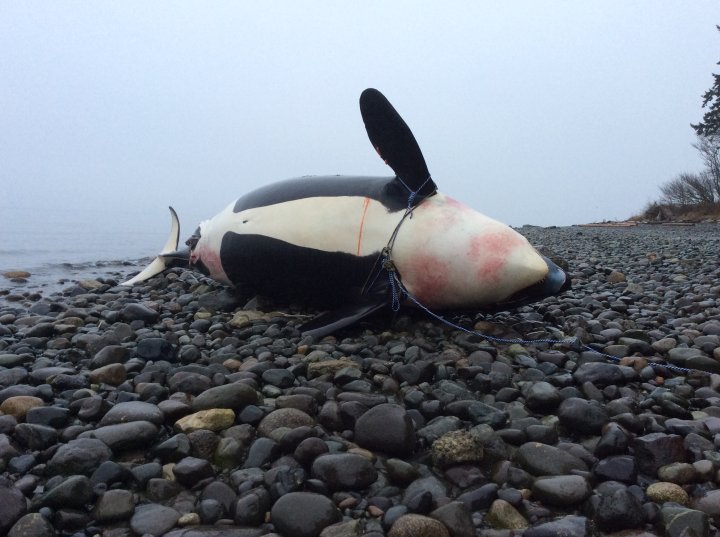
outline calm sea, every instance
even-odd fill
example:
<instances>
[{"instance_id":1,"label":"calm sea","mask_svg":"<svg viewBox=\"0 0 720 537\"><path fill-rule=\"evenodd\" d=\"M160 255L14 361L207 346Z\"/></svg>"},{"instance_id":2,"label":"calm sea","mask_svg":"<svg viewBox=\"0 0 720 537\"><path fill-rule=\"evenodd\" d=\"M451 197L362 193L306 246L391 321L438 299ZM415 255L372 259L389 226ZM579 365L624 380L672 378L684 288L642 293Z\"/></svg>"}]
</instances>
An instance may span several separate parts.
<instances>
[{"instance_id":1,"label":"calm sea","mask_svg":"<svg viewBox=\"0 0 720 537\"><path fill-rule=\"evenodd\" d=\"M17 288L42 288L45 295L66 286L68 281L111 275L125 275L138 269L138 263L144 263L162 248L170 228L170 217L165 214L147 214L143 212L115 208L75 210L69 210L59 207L52 210L39 211L32 208L1 203L0 208L0 228L2 232L0 243L0 273L12 270L23 270L32 273L26 284L15 284L0 276L0 289Z\"/></svg>"}]
</instances>

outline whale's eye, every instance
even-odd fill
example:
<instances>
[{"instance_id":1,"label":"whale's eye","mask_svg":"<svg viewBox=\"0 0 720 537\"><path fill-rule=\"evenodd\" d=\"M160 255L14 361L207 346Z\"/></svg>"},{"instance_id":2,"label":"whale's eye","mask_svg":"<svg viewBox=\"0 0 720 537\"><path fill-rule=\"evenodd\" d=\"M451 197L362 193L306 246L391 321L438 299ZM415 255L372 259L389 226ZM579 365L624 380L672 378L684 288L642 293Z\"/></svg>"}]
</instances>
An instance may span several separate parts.
<instances>
[{"instance_id":1,"label":"whale's eye","mask_svg":"<svg viewBox=\"0 0 720 537\"><path fill-rule=\"evenodd\" d=\"M196 246L198 242L201 237L200 227L198 227L194 233L189 237L185 243L190 249L191 250L193 250Z\"/></svg>"}]
</instances>

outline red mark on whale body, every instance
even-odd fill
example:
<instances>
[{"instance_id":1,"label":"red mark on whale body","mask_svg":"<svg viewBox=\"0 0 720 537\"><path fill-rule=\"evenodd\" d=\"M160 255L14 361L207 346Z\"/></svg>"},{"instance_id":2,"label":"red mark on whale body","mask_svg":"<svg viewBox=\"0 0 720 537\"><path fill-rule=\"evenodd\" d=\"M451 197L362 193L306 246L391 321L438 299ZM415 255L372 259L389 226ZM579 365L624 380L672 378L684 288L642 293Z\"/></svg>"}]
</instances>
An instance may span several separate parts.
<instances>
[{"instance_id":1,"label":"red mark on whale body","mask_svg":"<svg viewBox=\"0 0 720 537\"><path fill-rule=\"evenodd\" d=\"M470 208L464 204L448 196L445 196L445 204L449 207L451 207L455 210L464 211L462 212L470 211Z\"/></svg>"},{"instance_id":2,"label":"red mark on whale body","mask_svg":"<svg viewBox=\"0 0 720 537\"><path fill-rule=\"evenodd\" d=\"M467 253L468 258L476 264L477 268L477 276L479 280L494 284L499 283L508 257L516 247L522 245L523 241L522 237L513 233L498 231L474 236L471 240Z\"/></svg>"},{"instance_id":3,"label":"red mark on whale body","mask_svg":"<svg viewBox=\"0 0 720 537\"><path fill-rule=\"evenodd\" d=\"M413 294L418 300L431 306L438 304L440 300L444 295L450 279L449 263L430 255L421 254L413 258L409 266L405 268L405 274L401 274L404 278Z\"/></svg>"},{"instance_id":4,"label":"red mark on whale body","mask_svg":"<svg viewBox=\"0 0 720 537\"><path fill-rule=\"evenodd\" d=\"M201 261L210 272L211 277L220 281L227 281L227 278L223 269L219 254L209 247L205 246L199 246L191 255L191 265Z\"/></svg>"}]
</instances>

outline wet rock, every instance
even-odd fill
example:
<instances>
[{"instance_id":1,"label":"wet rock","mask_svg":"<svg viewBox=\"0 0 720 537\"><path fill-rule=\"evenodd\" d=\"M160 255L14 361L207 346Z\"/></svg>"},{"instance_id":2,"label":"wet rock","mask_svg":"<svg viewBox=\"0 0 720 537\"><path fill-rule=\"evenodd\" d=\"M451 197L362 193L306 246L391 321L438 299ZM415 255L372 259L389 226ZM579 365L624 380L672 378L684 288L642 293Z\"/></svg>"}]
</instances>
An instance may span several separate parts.
<instances>
[{"instance_id":1,"label":"wet rock","mask_svg":"<svg viewBox=\"0 0 720 537\"><path fill-rule=\"evenodd\" d=\"M574 470L588 471L587 465L579 458L555 447L533 442L529 442L522 445L515 454L515 458L522 468L537 476L570 474Z\"/></svg>"},{"instance_id":2,"label":"wet rock","mask_svg":"<svg viewBox=\"0 0 720 537\"><path fill-rule=\"evenodd\" d=\"M122 364L126 362L129 355L129 351L127 348L120 345L107 345L99 350L90 361L89 368L95 370L115 364Z\"/></svg>"},{"instance_id":3,"label":"wet rock","mask_svg":"<svg viewBox=\"0 0 720 537\"><path fill-rule=\"evenodd\" d=\"M416 438L414 425L406 410L399 405L386 403L375 406L363 414L355 423L355 439L358 444L367 449L380 451L391 455L400 456L412 454L414 450Z\"/></svg>"},{"instance_id":4,"label":"wet rock","mask_svg":"<svg viewBox=\"0 0 720 537\"><path fill-rule=\"evenodd\" d=\"M136 421L146 421L156 425L161 425L164 420L164 416L161 410L155 405L149 403L138 401L120 402L114 406L104 415L99 424L101 426L118 424Z\"/></svg>"},{"instance_id":5,"label":"wet rock","mask_svg":"<svg viewBox=\"0 0 720 537\"><path fill-rule=\"evenodd\" d=\"M66 478L38 499L33 501L40 505L57 508L69 507L72 508L82 508L93 499L93 493L92 486L88 477L77 475Z\"/></svg>"},{"instance_id":6,"label":"wet rock","mask_svg":"<svg viewBox=\"0 0 720 537\"><path fill-rule=\"evenodd\" d=\"M599 461L594 468L593 472L598 479L602 481L619 481L627 483L634 483L636 479L637 475L636 458L628 455L623 455L619 456L611 456Z\"/></svg>"},{"instance_id":7,"label":"wet rock","mask_svg":"<svg viewBox=\"0 0 720 537\"><path fill-rule=\"evenodd\" d=\"M567 507L575 505L583 501L589 497L592 491L591 487L584 477L576 475L562 475L560 476L554 476L538 477L534 482L532 488L533 497L539 500L544 504L561 507Z\"/></svg>"},{"instance_id":8,"label":"wet rock","mask_svg":"<svg viewBox=\"0 0 720 537\"><path fill-rule=\"evenodd\" d=\"M588 362L579 366L577 370L573 373L573 378L577 384L581 384L589 382L597 386L606 386L624 383L625 378L620 368L616 365L603 362Z\"/></svg>"},{"instance_id":9,"label":"wet rock","mask_svg":"<svg viewBox=\"0 0 720 537\"><path fill-rule=\"evenodd\" d=\"M709 537L709 522L706 514L700 511L670 505L663 506L661 510L662 520L665 532L668 537L681 537L689 533L685 533L688 529L692 531L691 535L695 535L699 537Z\"/></svg>"},{"instance_id":10,"label":"wet rock","mask_svg":"<svg viewBox=\"0 0 720 537\"><path fill-rule=\"evenodd\" d=\"M650 500L658 503L673 502L683 505L687 505L689 498L687 492L681 487L674 483L660 482L650 484L646 490L646 495Z\"/></svg>"},{"instance_id":11,"label":"wet rock","mask_svg":"<svg viewBox=\"0 0 720 537\"><path fill-rule=\"evenodd\" d=\"M700 497L695 500L693 506L695 509L703 512L710 517L716 518L720 517L720 490L716 489L716 490L707 491Z\"/></svg>"},{"instance_id":12,"label":"wet rock","mask_svg":"<svg viewBox=\"0 0 720 537\"><path fill-rule=\"evenodd\" d=\"M440 507L430 513L431 517L441 522L448 530L451 537L473 537L475 533L470 512L462 502L456 501L452 501Z\"/></svg>"},{"instance_id":13,"label":"wet rock","mask_svg":"<svg viewBox=\"0 0 720 537\"><path fill-rule=\"evenodd\" d=\"M40 397L17 395L19 396L9 397L0 403L0 412L15 417L17 421L24 421L27 413L30 409L43 406L45 403Z\"/></svg>"},{"instance_id":14,"label":"wet rock","mask_svg":"<svg viewBox=\"0 0 720 537\"><path fill-rule=\"evenodd\" d=\"M143 535L147 534L154 535L163 535L174 527L181 515L179 512L172 508L157 504L143 504L136 507L133 515L130 520L130 528L138 535Z\"/></svg>"},{"instance_id":15,"label":"wet rock","mask_svg":"<svg viewBox=\"0 0 720 537\"><path fill-rule=\"evenodd\" d=\"M696 481L698 477L697 471L693 465L688 463L679 463L674 463L658 468L657 475L660 480L682 485L690 484Z\"/></svg>"},{"instance_id":16,"label":"wet rock","mask_svg":"<svg viewBox=\"0 0 720 537\"><path fill-rule=\"evenodd\" d=\"M127 369L121 364L110 364L91 371L89 375L89 381L93 384L108 384L114 386L122 384L127 378Z\"/></svg>"},{"instance_id":17,"label":"wet rock","mask_svg":"<svg viewBox=\"0 0 720 537\"><path fill-rule=\"evenodd\" d=\"M533 382L528 389L523 391L526 400L526 404L529 409L540 412L551 412L555 410L562 401L561 395L555 386L545 381Z\"/></svg>"},{"instance_id":18,"label":"wet rock","mask_svg":"<svg viewBox=\"0 0 720 537\"><path fill-rule=\"evenodd\" d=\"M131 422L105 426L89 431L82 433L79 438L95 438L100 440L104 443L114 452L121 452L126 450L149 445L155 440L158 434L158 428L153 424L147 421L134 421Z\"/></svg>"},{"instance_id":19,"label":"wet rock","mask_svg":"<svg viewBox=\"0 0 720 537\"><path fill-rule=\"evenodd\" d=\"M456 464L472 462L480 462L483 458L483 447L479 437L471 432L463 430L459 430L446 433L432 444L432 456L434 464L442 469Z\"/></svg>"},{"instance_id":20,"label":"wet rock","mask_svg":"<svg viewBox=\"0 0 720 537\"><path fill-rule=\"evenodd\" d=\"M133 494L129 490L113 489L105 492L98 500L93 510L92 515L95 520L99 522L106 522L122 520L127 520L133 515L135 508L135 500Z\"/></svg>"},{"instance_id":21,"label":"wet rock","mask_svg":"<svg viewBox=\"0 0 720 537\"><path fill-rule=\"evenodd\" d=\"M312 475L324 481L330 490L356 490L366 488L376 480L378 474L370 460L360 455L349 453L335 454L322 455L316 458L312 465Z\"/></svg>"},{"instance_id":22,"label":"wet rock","mask_svg":"<svg viewBox=\"0 0 720 537\"><path fill-rule=\"evenodd\" d=\"M236 382L237 383L227 384L210 388L195 397L192 403L193 410L197 411L213 409L228 409L239 410L250 404L254 404L258 402L257 392L247 384Z\"/></svg>"},{"instance_id":23,"label":"wet rock","mask_svg":"<svg viewBox=\"0 0 720 537\"><path fill-rule=\"evenodd\" d=\"M594 519L596 523L601 530L609 532L635 528L641 528L644 522L644 513L638 500L629 492L624 488L620 488L611 493L601 496L600 501L596 509Z\"/></svg>"},{"instance_id":24,"label":"wet rock","mask_svg":"<svg viewBox=\"0 0 720 537\"><path fill-rule=\"evenodd\" d=\"M294 429L303 426L311 426L315 425L315 421L311 416L300 410L292 408L284 408L273 411L263 418L258 427L258 434L262 436L271 437L274 430L284 428Z\"/></svg>"},{"instance_id":25,"label":"wet rock","mask_svg":"<svg viewBox=\"0 0 720 537\"><path fill-rule=\"evenodd\" d=\"M54 428L46 426L34 424L20 423L15 428L15 439L22 445L33 451L45 449L57 443L58 436L57 432Z\"/></svg>"},{"instance_id":26,"label":"wet rock","mask_svg":"<svg viewBox=\"0 0 720 537\"><path fill-rule=\"evenodd\" d=\"M341 520L342 516L330 499L322 495L308 492L293 492L280 497L272 507L271 514L273 523L282 534L300 537L318 537L324 528Z\"/></svg>"},{"instance_id":27,"label":"wet rock","mask_svg":"<svg viewBox=\"0 0 720 537\"><path fill-rule=\"evenodd\" d=\"M635 438L633 443L635 450L635 458L640 472L650 475L655 475L658 469L663 466L676 462L684 462L686 456L682 437L678 435L670 435L658 432Z\"/></svg>"},{"instance_id":28,"label":"wet rock","mask_svg":"<svg viewBox=\"0 0 720 537\"><path fill-rule=\"evenodd\" d=\"M16 488L5 486L0 483L0 533L7 532L15 523L19 519L24 515L27 509L26 500L21 491Z\"/></svg>"},{"instance_id":29,"label":"wet rock","mask_svg":"<svg viewBox=\"0 0 720 537\"><path fill-rule=\"evenodd\" d=\"M159 316L158 312L142 304L136 303L132 303L125 306L120 313L120 317L127 322L138 320L148 323L153 323L157 320Z\"/></svg>"},{"instance_id":30,"label":"wet rock","mask_svg":"<svg viewBox=\"0 0 720 537\"><path fill-rule=\"evenodd\" d=\"M200 430L206 430L218 432L227 429L233 425L235 421L235 414L232 409L224 408L217 408L215 409L202 410L179 419L175 424L175 429L186 434Z\"/></svg>"},{"instance_id":31,"label":"wet rock","mask_svg":"<svg viewBox=\"0 0 720 537\"><path fill-rule=\"evenodd\" d=\"M397 519L388 533L388 537L451 537L446 527L439 521L426 516L415 514L407 514Z\"/></svg>"},{"instance_id":32,"label":"wet rock","mask_svg":"<svg viewBox=\"0 0 720 537\"><path fill-rule=\"evenodd\" d=\"M523 537L591 537L594 533L592 530L590 520L582 516L569 515L556 520L539 524L527 529L523 534Z\"/></svg>"},{"instance_id":33,"label":"wet rock","mask_svg":"<svg viewBox=\"0 0 720 537\"><path fill-rule=\"evenodd\" d=\"M567 430L573 434L583 434L590 435L599 434L604 426L608 421L609 417L605 409L600 403L575 397L570 397L561 403L558 410L558 415L560 422Z\"/></svg>"},{"instance_id":34,"label":"wet rock","mask_svg":"<svg viewBox=\"0 0 720 537\"><path fill-rule=\"evenodd\" d=\"M214 477L214 472L212 466L207 460L191 457L185 457L174 466L172 471L177 481L182 484L190 488L199 482L209 477Z\"/></svg>"},{"instance_id":35,"label":"wet rock","mask_svg":"<svg viewBox=\"0 0 720 537\"><path fill-rule=\"evenodd\" d=\"M66 444L60 446L48 463L47 467L49 475L72 475L76 474L89 475L93 473L102 463L109 460L112 456L112 452L108 446L100 440L89 438L81 438L70 441Z\"/></svg>"},{"instance_id":36,"label":"wet rock","mask_svg":"<svg viewBox=\"0 0 720 537\"><path fill-rule=\"evenodd\" d=\"M45 517L38 513L30 513L25 515L16 522L8 533L6 537L54 537L56 534L54 529L50 523Z\"/></svg>"}]
</instances>

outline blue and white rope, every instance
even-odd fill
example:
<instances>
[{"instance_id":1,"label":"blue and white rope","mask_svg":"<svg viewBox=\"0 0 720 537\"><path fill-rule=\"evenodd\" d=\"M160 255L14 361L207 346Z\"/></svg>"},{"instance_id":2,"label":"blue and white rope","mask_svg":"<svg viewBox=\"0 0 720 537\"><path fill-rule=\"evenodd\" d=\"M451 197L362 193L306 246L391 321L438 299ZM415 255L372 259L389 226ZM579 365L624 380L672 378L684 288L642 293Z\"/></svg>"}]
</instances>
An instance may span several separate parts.
<instances>
[{"instance_id":1,"label":"blue and white rope","mask_svg":"<svg viewBox=\"0 0 720 537\"><path fill-rule=\"evenodd\" d=\"M591 352L614 362L620 362L621 358L616 356L601 352L590 346L583 343L576 337L559 340L553 339L543 339L531 340L498 338L475 330L471 330L455 323L432 311L413 296L402 283L392 260L392 249L399 230L406 217L411 217L413 210L418 205L413 205L418 193L427 182L431 180L430 175L416 192L409 188L407 184L399 177L398 178L405 188L410 192L405 213L393 232L387 246L382 253L382 268L387 271L389 284L391 292L391 307L394 312L399 312L401 300L404 296L431 317L450 327L468 334L475 335L492 342L504 344L534 344L543 343L553 345L564 345L575 346L581 350ZM665 362L649 362L646 364L655 369L666 369L684 374L693 372L704 374L711 374L705 371L681 367Z\"/></svg>"}]
</instances>

